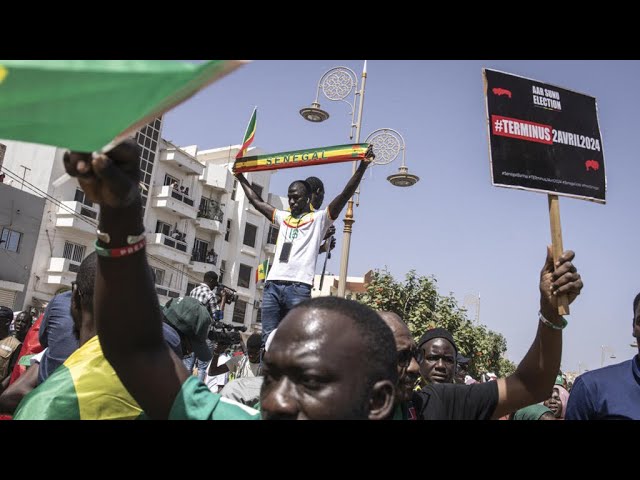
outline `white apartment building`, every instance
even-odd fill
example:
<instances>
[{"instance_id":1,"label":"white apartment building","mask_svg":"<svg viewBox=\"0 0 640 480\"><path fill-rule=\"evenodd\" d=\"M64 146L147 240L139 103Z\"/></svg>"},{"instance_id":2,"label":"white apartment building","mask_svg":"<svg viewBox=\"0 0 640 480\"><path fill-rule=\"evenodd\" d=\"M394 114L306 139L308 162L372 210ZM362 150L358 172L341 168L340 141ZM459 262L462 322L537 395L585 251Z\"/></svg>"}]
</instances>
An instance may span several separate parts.
<instances>
[{"instance_id":1,"label":"white apartment building","mask_svg":"<svg viewBox=\"0 0 640 480\"><path fill-rule=\"evenodd\" d=\"M155 274L156 288L161 305L171 298L185 295L202 280L206 271L212 270L220 275L222 283L238 292L238 300L225 308L225 322L242 323L259 331L259 310L261 290L256 288L256 267L269 256L273 262L277 230L270 228L270 222L253 208L227 167L234 160L240 145L201 151L195 146L181 148L161 138L162 119L158 118L139 130L134 137L142 149L140 160L142 192L148 260ZM0 140L6 147L3 168L25 178L24 190L46 198L44 212L30 277L26 283L25 304L40 306L57 293L69 288L81 262L93 249L99 208L87 200L74 179L65 174L62 163L63 149L20 142ZM246 175L248 181L277 208L286 207L286 198L268 194L271 172L257 172ZM5 177L4 183L20 189L22 183ZM252 154L265 153L254 147Z\"/></svg>"}]
</instances>

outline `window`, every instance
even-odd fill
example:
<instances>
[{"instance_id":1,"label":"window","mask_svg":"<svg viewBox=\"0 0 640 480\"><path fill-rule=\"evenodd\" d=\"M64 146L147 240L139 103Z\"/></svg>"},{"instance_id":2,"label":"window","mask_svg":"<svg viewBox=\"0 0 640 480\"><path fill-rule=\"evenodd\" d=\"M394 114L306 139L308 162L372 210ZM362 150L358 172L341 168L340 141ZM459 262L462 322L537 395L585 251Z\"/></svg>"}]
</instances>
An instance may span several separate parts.
<instances>
[{"instance_id":1,"label":"window","mask_svg":"<svg viewBox=\"0 0 640 480\"><path fill-rule=\"evenodd\" d=\"M268 234L267 240L267 244L276 244L279 232L279 228L271 224Z\"/></svg>"},{"instance_id":2,"label":"window","mask_svg":"<svg viewBox=\"0 0 640 480\"><path fill-rule=\"evenodd\" d=\"M257 230L256 226L246 222L244 235L243 244L251 247L255 247L255 242Z\"/></svg>"},{"instance_id":3,"label":"window","mask_svg":"<svg viewBox=\"0 0 640 480\"><path fill-rule=\"evenodd\" d=\"M18 252L20 242L22 233L12 230L8 228L3 228L2 233L0 237L0 248L10 251L14 252Z\"/></svg>"},{"instance_id":4,"label":"window","mask_svg":"<svg viewBox=\"0 0 640 480\"><path fill-rule=\"evenodd\" d=\"M221 262L219 279L219 283L222 284L225 282L223 280L226 269L226 262L227 261L223 260Z\"/></svg>"},{"instance_id":5,"label":"window","mask_svg":"<svg viewBox=\"0 0 640 480\"><path fill-rule=\"evenodd\" d=\"M190 296L191 291L195 288L196 288L197 284L188 282L190 283L187 284L187 288L185 296Z\"/></svg>"},{"instance_id":6,"label":"window","mask_svg":"<svg viewBox=\"0 0 640 480\"><path fill-rule=\"evenodd\" d=\"M90 201L86 196L84 192L80 189L76 189L74 200L77 202L83 203L85 205L91 207L93 207L93 202Z\"/></svg>"},{"instance_id":7,"label":"window","mask_svg":"<svg viewBox=\"0 0 640 480\"><path fill-rule=\"evenodd\" d=\"M165 174L164 182L163 186L172 185L174 182L179 185L180 183L178 179L168 174Z\"/></svg>"},{"instance_id":8,"label":"window","mask_svg":"<svg viewBox=\"0 0 640 480\"><path fill-rule=\"evenodd\" d=\"M164 270L153 267L151 267L153 274L154 274L155 284L160 285L164 285L164 280L165 272Z\"/></svg>"},{"instance_id":9,"label":"window","mask_svg":"<svg viewBox=\"0 0 640 480\"><path fill-rule=\"evenodd\" d=\"M237 180L234 180L232 192L231 196L231 200L235 200L236 199L237 187L238 183Z\"/></svg>"},{"instance_id":10,"label":"window","mask_svg":"<svg viewBox=\"0 0 640 480\"><path fill-rule=\"evenodd\" d=\"M252 188L258 196L262 198L263 187L255 183L253 183L251 184Z\"/></svg>"},{"instance_id":11,"label":"window","mask_svg":"<svg viewBox=\"0 0 640 480\"><path fill-rule=\"evenodd\" d=\"M262 309L261 306L261 302L255 302L260 304L254 306L254 309L257 310L256 321L256 323L261 323L261 313Z\"/></svg>"},{"instance_id":12,"label":"window","mask_svg":"<svg viewBox=\"0 0 640 480\"><path fill-rule=\"evenodd\" d=\"M81 263L84 259L86 247L82 245L76 244L66 241L65 241L63 253L63 257L77 263Z\"/></svg>"},{"instance_id":13,"label":"window","mask_svg":"<svg viewBox=\"0 0 640 480\"><path fill-rule=\"evenodd\" d=\"M198 216L202 216L207 217L209 210L210 203L210 199L203 196L202 195L199 208L199 212Z\"/></svg>"},{"instance_id":14,"label":"window","mask_svg":"<svg viewBox=\"0 0 640 480\"><path fill-rule=\"evenodd\" d=\"M135 136L136 141L141 148L140 162L139 165L141 173L141 182L140 191L142 200L143 214L148 198L150 187L150 183L156 152L158 138L161 127L161 116L140 129Z\"/></svg>"},{"instance_id":15,"label":"window","mask_svg":"<svg viewBox=\"0 0 640 480\"><path fill-rule=\"evenodd\" d=\"M202 262L211 263L207 261L207 254L209 250L209 243L203 240L196 238L194 242L194 245L192 253L192 260L198 262Z\"/></svg>"},{"instance_id":16,"label":"window","mask_svg":"<svg viewBox=\"0 0 640 480\"><path fill-rule=\"evenodd\" d=\"M229 240L231 228L231 221L229 218L227 221L227 228L224 239L228 242Z\"/></svg>"},{"instance_id":17,"label":"window","mask_svg":"<svg viewBox=\"0 0 640 480\"><path fill-rule=\"evenodd\" d=\"M251 277L252 267L248 266L244 264L240 264L238 279L237 283L239 287L250 288L250 281Z\"/></svg>"},{"instance_id":18,"label":"window","mask_svg":"<svg viewBox=\"0 0 640 480\"><path fill-rule=\"evenodd\" d=\"M244 322L247 304L248 303L244 301L240 299L236 300L234 309L233 313L232 322L239 323L243 324Z\"/></svg>"},{"instance_id":19,"label":"window","mask_svg":"<svg viewBox=\"0 0 640 480\"><path fill-rule=\"evenodd\" d=\"M156 229L155 232L157 233L161 233L167 236L169 236L171 231L171 225L165 223L160 221L157 221Z\"/></svg>"}]
</instances>

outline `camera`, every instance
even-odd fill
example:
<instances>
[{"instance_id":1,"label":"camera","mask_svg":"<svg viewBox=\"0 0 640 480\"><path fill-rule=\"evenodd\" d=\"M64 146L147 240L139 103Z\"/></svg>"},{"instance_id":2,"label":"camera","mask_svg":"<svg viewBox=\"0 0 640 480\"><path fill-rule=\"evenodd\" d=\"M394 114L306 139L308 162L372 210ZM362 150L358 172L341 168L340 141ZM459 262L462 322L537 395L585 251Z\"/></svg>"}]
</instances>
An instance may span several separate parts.
<instances>
[{"instance_id":1,"label":"camera","mask_svg":"<svg viewBox=\"0 0 640 480\"><path fill-rule=\"evenodd\" d=\"M230 304L236 301L238 297L236 290L233 289L222 284L218 284L216 288L216 296L221 298L223 292L226 293L226 304Z\"/></svg>"},{"instance_id":2,"label":"camera","mask_svg":"<svg viewBox=\"0 0 640 480\"><path fill-rule=\"evenodd\" d=\"M241 343L241 339L240 332L245 332L248 328L245 326L236 326L218 321L214 321L208 333L209 340L224 345L233 345Z\"/></svg>"}]
</instances>

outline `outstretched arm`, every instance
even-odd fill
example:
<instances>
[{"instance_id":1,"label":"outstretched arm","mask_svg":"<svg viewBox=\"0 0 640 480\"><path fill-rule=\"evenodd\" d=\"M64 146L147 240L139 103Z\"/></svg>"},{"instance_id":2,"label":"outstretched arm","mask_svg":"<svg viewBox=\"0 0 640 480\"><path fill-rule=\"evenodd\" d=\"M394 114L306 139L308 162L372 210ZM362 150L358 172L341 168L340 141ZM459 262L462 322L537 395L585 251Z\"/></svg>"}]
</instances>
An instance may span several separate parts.
<instances>
[{"instance_id":1,"label":"outstretched arm","mask_svg":"<svg viewBox=\"0 0 640 480\"><path fill-rule=\"evenodd\" d=\"M261 213L271 221L273 220L273 214L276 208L268 203L263 201L259 195L255 192L242 173L238 173L234 174L238 181L241 185L245 194L253 206Z\"/></svg>"},{"instance_id":2,"label":"outstretched arm","mask_svg":"<svg viewBox=\"0 0 640 480\"><path fill-rule=\"evenodd\" d=\"M343 190L329 205L328 209L331 219L337 219L348 201L354 194L368 166L375 157L371 149L367 150L367 157L361 161L355 172Z\"/></svg>"},{"instance_id":3,"label":"outstretched arm","mask_svg":"<svg viewBox=\"0 0 640 480\"><path fill-rule=\"evenodd\" d=\"M526 406L541 402L550 396L554 382L559 370L562 352L562 330L549 327L540 321L535 339L529 350L512 375L504 379L498 379L498 403L492 417L497 418ZM554 272L553 260L550 247L548 248L546 261L540 276L540 311L543 317L558 327L562 327L562 318L558 315L557 297L567 293L570 304L578 296L583 286L581 278L572 262L575 255L573 251L565 251L559 259L557 267Z\"/></svg>"},{"instance_id":4,"label":"outstretched arm","mask_svg":"<svg viewBox=\"0 0 640 480\"><path fill-rule=\"evenodd\" d=\"M180 359L170 351L162 336L162 316L151 272L147 262L144 248L135 253L119 257L98 256L94 300L94 315L103 352L125 386L141 407L152 418L166 418L183 383L189 376ZM109 244L98 242L100 247L111 249L128 245L127 236L143 234L142 208L139 190L138 145L131 140L120 144L106 154L95 155L73 152L65 154L64 162L67 173L78 178L80 185L89 199L100 204L99 231L110 234Z\"/></svg>"}]
</instances>

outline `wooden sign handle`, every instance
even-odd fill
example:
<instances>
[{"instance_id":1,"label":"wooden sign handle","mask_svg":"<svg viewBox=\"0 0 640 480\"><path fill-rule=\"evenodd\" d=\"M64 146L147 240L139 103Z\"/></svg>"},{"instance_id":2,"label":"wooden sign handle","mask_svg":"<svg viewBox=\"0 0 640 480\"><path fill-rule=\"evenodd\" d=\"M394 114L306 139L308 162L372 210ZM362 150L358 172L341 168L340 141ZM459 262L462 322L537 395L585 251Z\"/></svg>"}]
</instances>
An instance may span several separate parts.
<instances>
[{"instance_id":1,"label":"wooden sign handle","mask_svg":"<svg viewBox=\"0 0 640 480\"><path fill-rule=\"evenodd\" d=\"M552 250L554 265L554 270L556 263L562 254L563 252L562 233L561 228L559 204L559 199L557 195L550 195L548 197L552 244ZM558 313L561 315L567 315L570 313L568 299L567 295L562 295L557 297L558 305Z\"/></svg>"}]
</instances>

